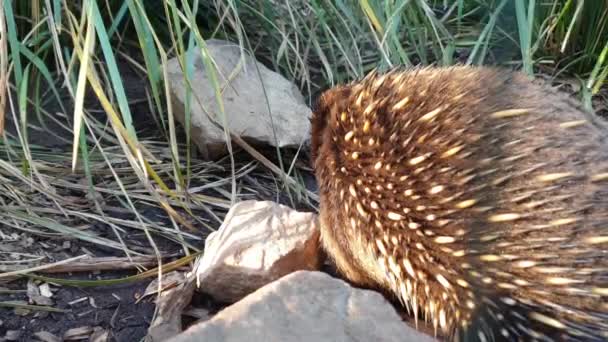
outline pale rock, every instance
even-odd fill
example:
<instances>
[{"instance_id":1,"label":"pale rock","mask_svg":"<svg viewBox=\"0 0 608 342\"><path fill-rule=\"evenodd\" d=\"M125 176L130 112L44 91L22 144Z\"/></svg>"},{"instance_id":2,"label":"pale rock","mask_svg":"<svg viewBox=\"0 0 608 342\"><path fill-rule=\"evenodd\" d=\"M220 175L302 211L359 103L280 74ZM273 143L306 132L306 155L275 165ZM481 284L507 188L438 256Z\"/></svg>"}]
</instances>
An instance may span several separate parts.
<instances>
[{"instance_id":1,"label":"pale rock","mask_svg":"<svg viewBox=\"0 0 608 342\"><path fill-rule=\"evenodd\" d=\"M216 67L217 81L222 92L221 96L230 132L252 142L260 142L280 147L297 146L307 139L309 132L311 110L305 103L302 95L295 85L276 72L272 71L254 59L236 44L221 40L212 39L205 42ZM188 74L192 86L191 111L192 138L206 158L214 158L226 152L225 134L214 88L200 56L200 48L188 52L194 61L192 69ZM168 61L168 79L171 89L176 118L185 126L184 106L187 86L177 57Z\"/></svg>"},{"instance_id":2,"label":"pale rock","mask_svg":"<svg viewBox=\"0 0 608 342\"><path fill-rule=\"evenodd\" d=\"M382 342L435 341L431 337L415 330L403 322L393 307L382 295L374 291L353 288L345 282L320 272L298 271L284 277L277 281L267 285L234 304L221 311L210 320L194 325L169 341L174 342L212 341L219 342L263 341L267 342L350 341L378 341Z\"/></svg>"},{"instance_id":3,"label":"pale rock","mask_svg":"<svg viewBox=\"0 0 608 342\"><path fill-rule=\"evenodd\" d=\"M52 292L49 284L48 283L44 283L39 286L40 294L45 297L49 298L53 297L53 293Z\"/></svg>"},{"instance_id":4,"label":"pale rock","mask_svg":"<svg viewBox=\"0 0 608 342\"><path fill-rule=\"evenodd\" d=\"M65 341L79 340L88 339L93 332L94 332L94 328L89 326L82 326L80 327L72 328L64 332L63 339Z\"/></svg>"},{"instance_id":5,"label":"pale rock","mask_svg":"<svg viewBox=\"0 0 608 342\"><path fill-rule=\"evenodd\" d=\"M299 212L288 207L269 201L251 201L239 202L230 209L219 229L207 237L203 256L197 260L194 270L199 290L208 294L220 301L230 303L235 302L261 287L285 275L298 270L318 270L322 262L320 251L318 221L314 213Z\"/></svg>"},{"instance_id":6,"label":"pale rock","mask_svg":"<svg viewBox=\"0 0 608 342\"><path fill-rule=\"evenodd\" d=\"M182 331L182 315L185 309L191 302L195 287L195 283L192 277L185 279L180 272L172 271L166 279L161 281L162 292L156 297L156 313L148 329L148 333L143 342L163 342L172 337L178 334ZM159 293L149 286L145 293ZM156 285L158 288L158 281Z\"/></svg>"},{"instance_id":7,"label":"pale rock","mask_svg":"<svg viewBox=\"0 0 608 342\"><path fill-rule=\"evenodd\" d=\"M21 336L23 332L20 330L7 330L5 334L4 339L7 341L16 341L20 340Z\"/></svg>"}]
</instances>

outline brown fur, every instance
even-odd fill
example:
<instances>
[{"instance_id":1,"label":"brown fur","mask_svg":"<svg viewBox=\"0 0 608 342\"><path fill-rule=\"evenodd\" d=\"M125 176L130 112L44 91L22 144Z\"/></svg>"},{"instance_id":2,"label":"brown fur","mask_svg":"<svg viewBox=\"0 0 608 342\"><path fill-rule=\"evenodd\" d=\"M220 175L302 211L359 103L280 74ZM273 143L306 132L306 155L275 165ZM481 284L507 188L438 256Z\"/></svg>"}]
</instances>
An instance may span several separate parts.
<instances>
[{"instance_id":1,"label":"brown fur","mask_svg":"<svg viewBox=\"0 0 608 342\"><path fill-rule=\"evenodd\" d=\"M533 339L600 340L608 338L608 240L608 185L608 149L605 126L573 101L546 86L534 84L525 75L492 68L453 67L395 70L386 74L371 74L363 80L329 89L320 97L312 119L312 154L320 191L321 236L324 247L342 273L355 284L380 287L392 291L413 313L422 313L433 325L455 339L476 340L529 340Z\"/></svg>"}]
</instances>

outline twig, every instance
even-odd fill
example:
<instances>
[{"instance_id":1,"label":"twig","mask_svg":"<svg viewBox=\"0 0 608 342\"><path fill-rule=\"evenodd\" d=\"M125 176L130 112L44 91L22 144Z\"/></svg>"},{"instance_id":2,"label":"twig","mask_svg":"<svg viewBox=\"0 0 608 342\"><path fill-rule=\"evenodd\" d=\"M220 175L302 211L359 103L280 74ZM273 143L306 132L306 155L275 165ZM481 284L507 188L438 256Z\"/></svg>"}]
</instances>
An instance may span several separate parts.
<instances>
[{"instance_id":1,"label":"twig","mask_svg":"<svg viewBox=\"0 0 608 342\"><path fill-rule=\"evenodd\" d=\"M82 255L67 259L54 263L39 266L26 269L9 272L1 273L0 278L6 278L33 272L37 272L61 265L67 264L76 260L83 259L87 257L87 255Z\"/></svg>"},{"instance_id":2,"label":"twig","mask_svg":"<svg viewBox=\"0 0 608 342\"><path fill-rule=\"evenodd\" d=\"M124 257L103 257L93 258L95 257L86 258L68 264L58 265L39 271L42 273L58 273L81 272L100 271L133 269L139 267L149 267L158 265L156 256L134 256L130 258Z\"/></svg>"}]
</instances>

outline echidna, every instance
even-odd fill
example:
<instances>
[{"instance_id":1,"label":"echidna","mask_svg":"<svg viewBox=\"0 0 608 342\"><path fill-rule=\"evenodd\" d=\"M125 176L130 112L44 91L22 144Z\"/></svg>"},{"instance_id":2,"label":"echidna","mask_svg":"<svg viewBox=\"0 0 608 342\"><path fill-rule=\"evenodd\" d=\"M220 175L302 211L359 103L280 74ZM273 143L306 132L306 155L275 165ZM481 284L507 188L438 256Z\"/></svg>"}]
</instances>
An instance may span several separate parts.
<instances>
[{"instance_id":1,"label":"echidna","mask_svg":"<svg viewBox=\"0 0 608 342\"><path fill-rule=\"evenodd\" d=\"M320 193L321 236L324 247L344 276L355 284L383 288L394 294L415 317L421 316L450 340L481 341L608 341L608 133L603 122L567 96L520 73L494 67L460 67L397 69L385 73L373 72L361 80L327 90L320 97L312 118L312 155Z\"/></svg>"}]
</instances>

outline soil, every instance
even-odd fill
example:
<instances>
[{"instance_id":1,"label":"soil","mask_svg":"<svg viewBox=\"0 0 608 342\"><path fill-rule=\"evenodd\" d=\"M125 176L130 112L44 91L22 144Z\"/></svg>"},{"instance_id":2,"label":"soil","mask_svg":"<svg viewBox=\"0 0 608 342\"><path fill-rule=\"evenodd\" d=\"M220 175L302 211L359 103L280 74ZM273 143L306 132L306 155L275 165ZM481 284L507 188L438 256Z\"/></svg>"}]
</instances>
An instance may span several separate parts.
<instances>
[{"instance_id":1,"label":"soil","mask_svg":"<svg viewBox=\"0 0 608 342\"><path fill-rule=\"evenodd\" d=\"M3 335L10 330L21 330L19 341L34 341L34 333L44 331L49 332L58 337L62 337L70 329L82 327L100 327L108 332L109 341L137 341L146 335L147 329L154 313L154 297L148 298L136 303L138 297L142 295L149 281L145 281L134 284L89 288L59 287L52 298L55 303L54 307L70 311L66 313L31 312L26 311L21 314L16 314L14 310L0 309L0 314L4 322L0 331ZM20 295L6 295L0 296L0 301L15 300L28 300L25 294ZM127 276L126 272L107 272L103 278L111 279ZM11 285L12 288L24 288L26 282L21 280ZM71 279L83 278L73 275L61 275ZM79 299L83 300L73 304L69 304Z\"/></svg>"}]
</instances>

